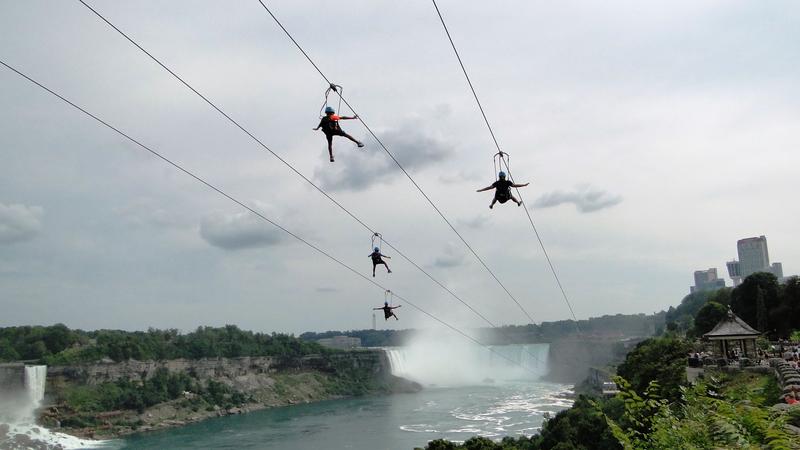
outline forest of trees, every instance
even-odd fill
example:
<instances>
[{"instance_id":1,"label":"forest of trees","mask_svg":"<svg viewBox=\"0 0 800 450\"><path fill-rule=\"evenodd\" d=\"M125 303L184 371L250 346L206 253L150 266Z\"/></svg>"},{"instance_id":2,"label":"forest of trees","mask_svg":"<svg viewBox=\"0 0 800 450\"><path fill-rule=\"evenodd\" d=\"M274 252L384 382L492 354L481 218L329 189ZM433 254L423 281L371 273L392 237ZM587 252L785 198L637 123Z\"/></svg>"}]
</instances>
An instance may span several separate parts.
<instances>
[{"instance_id":1,"label":"forest of trees","mask_svg":"<svg viewBox=\"0 0 800 450\"><path fill-rule=\"evenodd\" d=\"M60 365L101 360L107 358L117 362L130 359L143 360L161 360L181 358L196 359L207 357L270 356L292 357L333 351L317 344L283 334L267 334L241 330L232 324L222 327L200 327L192 332L184 334L175 329L165 330L152 329L132 332L116 330L104 330L92 331L72 330L61 324L50 326L27 326L0 328L0 362L24 360L40 361L50 365Z\"/></svg>"},{"instance_id":2,"label":"forest of trees","mask_svg":"<svg viewBox=\"0 0 800 450\"><path fill-rule=\"evenodd\" d=\"M476 335L480 337L481 341L490 344L529 343L551 342L576 335L578 327L584 336L609 337L617 338L650 336L664 327L666 313L662 312L653 315L637 314L626 314L607 315L579 321L577 328L574 320L543 322L537 324L500 326L496 329L490 328L481 328ZM341 335L360 338L363 346L374 347L402 346L411 335L414 330L350 330L342 331L308 332L299 335L301 339L311 341Z\"/></svg>"},{"instance_id":3,"label":"forest of trees","mask_svg":"<svg viewBox=\"0 0 800 450\"><path fill-rule=\"evenodd\" d=\"M750 275L737 288L724 288L714 291L698 292L687 295L677 307L669 309L666 314L667 327L671 330L685 333L691 337L699 337L711 330L727 313L728 308L752 327L766 334L766 337L773 340L789 338L792 332L800 327L800 277L791 277L782 285L773 274L761 272Z\"/></svg>"}]
</instances>

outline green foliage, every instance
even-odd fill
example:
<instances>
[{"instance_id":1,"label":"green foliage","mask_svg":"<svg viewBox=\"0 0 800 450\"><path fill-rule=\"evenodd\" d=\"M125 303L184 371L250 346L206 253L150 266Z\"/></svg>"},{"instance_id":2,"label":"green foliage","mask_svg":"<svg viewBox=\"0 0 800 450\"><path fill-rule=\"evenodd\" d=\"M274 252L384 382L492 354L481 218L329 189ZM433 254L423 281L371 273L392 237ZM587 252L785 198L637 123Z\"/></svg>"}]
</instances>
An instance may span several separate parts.
<instances>
[{"instance_id":1,"label":"green foliage","mask_svg":"<svg viewBox=\"0 0 800 450\"><path fill-rule=\"evenodd\" d=\"M605 420L603 412L592 402L587 397L579 396L576 400L572 408L560 412L553 418L545 422L539 435L533 437L532 441L537 445L533 448L548 449L581 449L616 450L622 448L614 438L611 430Z\"/></svg>"},{"instance_id":2,"label":"green foliage","mask_svg":"<svg viewBox=\"0 0 800 450\"><path fill-rule=\"evenodd\" d=\"M686 383L685 370L687 354L691 350L691 345L683 340L672 338L652 338L641 342L627 355L626 359L617 369L618 374L630 382L632 387L636 392L643 393L650 387L651 382L656 382L660 389L660 395L671 402L680 399L680 387Z\"/></svg>"},{"instance_id":3,"label":"green foliage","mask_svg":"<svg viewBox=\"0 0 800 450\"><path fill-rule=\"evenodd\" d=\"M727 307L714 301L709 301L698 311L694 321L694 328L692 331L692 335L698 337L710 331L722 320L727 316Z\"/></svg>"},{"instance_id":4,"label":"green foliage","mask_svg":"<svg viewBox=\"0 0 800 450\"><path fill-rule=\"evenodd\" d=\"M62 393L62 400L67 406L85 420L93 413L127 409L136 410L141 413L146 408L164 402L180 398L184 392L190 392L196 395L205 406L227 408L244 404L250 401L249 397L220 382L211 380L204 386L185 373L171 373L160 367L152 377L141 382L135 382L125 379L93 386L85 385L71 387Z\"/></svg>"},{"instance_id":5,"label":"green foliage","mask_svg":"<svg viewBox=\"0 0 800 450\"><path fill-rule=\"evenodd\" d=\"M72 331L62 324L57 324L49 327L35 326L27 326L0 328L0 362L20 360L39 360L47 356L61 352L71 346L80 344L85 341L80 332Z\"/></svg>"},{"instance_id":6,"label":"green foliage","mask_svg":"<svg viewBox=\"0 0 800 450\"><path fill-rule=\"evenodd\" d=\"M268 356L295 357L316 353L327 353L333 351L289 335L256 333L241 330L232 324L221 328L200 327L192 333L182 334L175 329L165 330L150 329L145 332L131 332L115 330L101 330L90 332L70 330L63 325L55 325L51 327L20 327L0 328L0 361L10 361L22 359L40 360L49 365L66 365L100 360L107 357L115 361L135 360L160 360L181 358L196 359L208 357Z\"/></svg>"},{"instance_id":7,"label":"green foliage","mask_svg":"<svg viewBox=\"0 0 800 450\"><path fill-rule=\"evenodd\" d=\"M576 335L576 324L571 319L537 324L519 325L511 325L495 328L485 328L480 330L482 340L488 344L531 343L548 342ZM657 329L664 325L664 312L652 315L638 314L624 314L606 315L578 321L578 325L583 333L594 335L632 336L637 337L653 335ZM412 330L351 330L349 331L328 331L320 333L308 332L300 335L301 339L311 341L341 335L360 338L363 346L401 346L406 342Z\"/></svg>"},{"instance_id":8,"label":"green foliage","mask_svg":"<svg viewBox=\"0 0 800 450\"><path fill-rule=\"evenodd\" d=\"M719 396L716 391L731 392L747 392L743 388L753 380L736 377L723 381L714 380L681 390L683 395L681 402L670 406L667 402L651 397L649 393L642 398L624 380L620 380L620 396L626 399L626 412L622 420L605 416L615 436L625 449L654 449L659 450L680 449L757 448L780 449L800 448L797 437L788 434L785 428L787 416L757 405L749 399L738 399L734 396Z\"/></svg>"},{"instance_id":9,"label":"green foliage","mask_svg":"<svg viewBox=\"0 0 800 450\"><path fill-rule=\"evenodd\" d=\"M776 323L770 323L767 312L773 310L779 306L779 285L776 277L772 273L760 272L748 276L731 294L731 308L737 315L751 326L758 329L760 320L762 328L758 331L771 331Z\"/></svg>"}]
</instances>

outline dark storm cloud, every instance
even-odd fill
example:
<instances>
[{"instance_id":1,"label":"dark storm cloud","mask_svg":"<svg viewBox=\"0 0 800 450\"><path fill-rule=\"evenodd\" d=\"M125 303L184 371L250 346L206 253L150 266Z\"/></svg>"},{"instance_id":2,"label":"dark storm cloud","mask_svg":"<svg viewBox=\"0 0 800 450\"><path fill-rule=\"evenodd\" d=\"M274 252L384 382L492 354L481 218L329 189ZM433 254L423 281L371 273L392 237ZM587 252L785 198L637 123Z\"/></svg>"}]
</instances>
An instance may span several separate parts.
<instances>
[{"instance_id":1,"label":"dark storm cloud","mask_svg":"<svg viewBox=\"0 0 800 450\"><path fill-rule=\"evenodd\" d=\"M30 240L36 237L40 232L42 227L42 223L41 219L44 214L44 208L37 206L28 206L20 204L11 204L7 205L0 203L0 244L10 244Z\"/></svg>"},{"instance_id":2,"label":"dark storm cloud","mask_svg":"<svg viewBox=\"0 0 800 450\"><path fill-rule=\"evenodd\" d=\"M283 232L248 212L243 212L230 215L223 215L219 214L205 218L201 223L199 231L202 238L211 245L226 250L238 250L247 248L264 247L278 244L285 240Z\"/></svg>"},{"instance_id":3,"label":"dark storm cloud","mask_svg":"<svg viewBox=\"0 0 800 450\"><path fill-rule=\"evenodd\" d=\"M534 203L534 207L543 208L553 207L567 203L573 203L580 213L589 213L612 207L618 204L622 201L622 196L610 194L603 190L599 190L588 187L581 187L573 191L555 191L541 195Z\"/></svg>"},{"instance_id":4,"label":"dark storm cloud","mask_svg":"<svg viewBox=\"0 0 800 450\"><path fill-rule=\"evenodd\" d=\"M383 150L378 143L369 138L364 141L368 145L363 149L358 149L353 145L352 149L345 148L352 143L342 138L334 138L334 155L340 155L344 152L349 152L346 156L339 156L339 163L316 170L315 175L323 188L342 191L361 191L381 182L387 182L390 177L394 177L402 172ZM391 130L378 134L381 140L404 168L411 170L428 167L447 159L452 153L452 145L441 139L410 127L402 130Z\"/></svg>"}]
</instances>

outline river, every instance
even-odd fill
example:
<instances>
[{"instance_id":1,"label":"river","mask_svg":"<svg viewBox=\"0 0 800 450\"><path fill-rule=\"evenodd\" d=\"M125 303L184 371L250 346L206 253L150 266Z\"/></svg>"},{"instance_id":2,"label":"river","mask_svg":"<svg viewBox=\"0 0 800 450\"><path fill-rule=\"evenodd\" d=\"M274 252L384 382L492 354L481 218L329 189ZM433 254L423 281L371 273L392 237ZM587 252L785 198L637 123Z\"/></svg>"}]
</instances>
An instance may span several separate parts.
<instances>
[{"instance_id":1,"label":"river","mask_svg":"<svg viewBox=\"0 0 800 450\"><path fill-rule=\"evenodd\" d=\"M568 387L554 383L512 381L480 386L445 387L429 388L420 393L330 401L270 409L243 415L217 418L179 428L132 436L119 447L126 449L264 449L305 450L309 449L406 450L424 446L428 441L439 438L462 441L476 434L497 439L505 435L534 434L542 423L544 413L554 413L570 406L572 401L557 396Z\"/></svg>"},{"instance_id":2,"label":"river","mask_svg":"<svg viewBox=\"0 0 800 450\"><path fill-rule=\"evenodd\" d=\"M424 446L430 440L443 438L460 442L476 435L497 439L506 436L530 435L537 432L546 414L553 414L570 406L572 401L561 395L571 386L540 381L547 370L548 344L502 346L489 349L439 340L426 339L424 344L386 350L394 373L420 382L426 388L419 393L329 401L264 410L244 415L222 417L183 427L132 436L116 444L125 449L266 449L299 450L313 449L406 450Z\"/></svg>"}]
</instances>

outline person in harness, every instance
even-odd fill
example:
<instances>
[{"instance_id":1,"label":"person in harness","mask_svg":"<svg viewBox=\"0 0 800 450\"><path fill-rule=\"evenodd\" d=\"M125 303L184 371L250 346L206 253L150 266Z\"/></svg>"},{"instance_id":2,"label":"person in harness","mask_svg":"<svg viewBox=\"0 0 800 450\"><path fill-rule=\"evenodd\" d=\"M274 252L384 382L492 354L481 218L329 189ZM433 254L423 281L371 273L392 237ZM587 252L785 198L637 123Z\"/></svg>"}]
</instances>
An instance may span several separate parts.
<instances>
[{"instance_id":1,"label":"person in harness","mask_svg":"<svg viewBox=\"0 0 800 450\"><path fill-rule=\"evenodd\" d=\"M381 254L379 247L375 247L373 252L368 256L372 258L373 266L373 277L375 277L375 271L377 265L382 264L386 267L388 273L392 273L387 264L382 258L383 257L391 259L391 257Z\"/></svg>"},{"instance_id":2,"label":"person in harness","mask_svg":"<svg viewBox=\"0 0 800 450\"><path fill-rule=\"evenodd\" d=\"M356 143L359 148L364 147L364 144L343 131L339 125L339 120L347 120L358 119L358 115L352 116L337 116L333 107L327 106L325 109L325 116L321 118L319 125L313 129L314 131L321 129L326 136L330 158L330 162L334 162L334 158L332 148L333 136L342 136Z\"/></svg>"},{"instance_id":3,"label":"person in harness","mask_svg":"<svg viewBox=\"0 0 800 450\"><path fill-rule=\"evenodd\" d=\"M495 189L495 196L489 207L491 210L496 202L505 203L510 199L519 205L520 207L522 202L516 199L511 192L511 188L526 187L530 183L520 184L516 184L506 179L506 173L501 170L498 174L498 180L489 186L478 190L475 192L483 192L491 189Z\"/></svg>"},{"instance_id":4,"label":"person in harness","mask_svg":"<svg viewBox=\"0 0 800 450\"><path fill-rule=\"evenodd\" d=\"M399 320L399 319L392 310L400 307L403 305L393 306L389 306L389 302L385 302L383 307L373 308L373 310L383 310L385 318L385 322L388 318L393 317L397 320Z\"/></svg>"}]
</instances>

